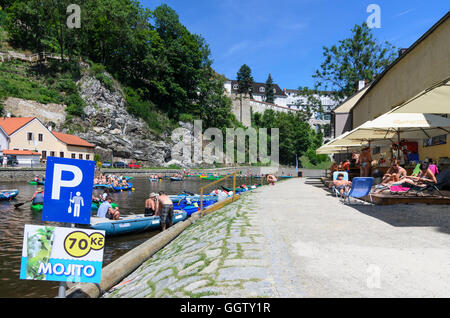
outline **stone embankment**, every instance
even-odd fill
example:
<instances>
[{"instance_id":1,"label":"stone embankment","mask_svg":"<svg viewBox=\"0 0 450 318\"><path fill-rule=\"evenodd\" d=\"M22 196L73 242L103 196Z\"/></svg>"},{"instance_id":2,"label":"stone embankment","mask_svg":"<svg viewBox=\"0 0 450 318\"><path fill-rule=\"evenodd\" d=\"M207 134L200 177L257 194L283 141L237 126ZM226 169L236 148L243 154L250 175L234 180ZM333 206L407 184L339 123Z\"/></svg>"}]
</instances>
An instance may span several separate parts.
<instances>
[{"instance_id":1,"label":"stone embankment","mask_svg":"<svg viewBox=\"0 0 450 318\"><path fill-rule=\"evenodd\" d=\"M282 266L280 256L276 250L267 249L266 243L275 244L274 248L280 247L278 242L266 242L263 234L264 226L258 216L255 206L254 193L244 194L240 200L229 205L198 220L174 240L144 263L121 283L104 294L104 298L125 297L266 297L292 296L283 286L283 282L280 278L278 266Z\"/></svg>"}]
</instances>

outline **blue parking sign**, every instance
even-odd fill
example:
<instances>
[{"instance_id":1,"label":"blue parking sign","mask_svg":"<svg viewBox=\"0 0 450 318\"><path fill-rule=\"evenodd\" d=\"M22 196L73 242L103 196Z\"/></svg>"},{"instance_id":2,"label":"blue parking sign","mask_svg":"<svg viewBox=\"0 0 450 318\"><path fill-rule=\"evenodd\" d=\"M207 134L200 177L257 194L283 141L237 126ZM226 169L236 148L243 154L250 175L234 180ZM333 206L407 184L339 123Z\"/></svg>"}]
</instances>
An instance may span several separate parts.
<instances>
[{"instance_id":1,"label":"blue parking sign","mask_svg":"<svg viewBox=\"0 0 450 318\"><path fill-rule=\"evenodd\" d=\"M45 181L43 211L42 220L67 223L86 224L90 224L91 209L93 186L93 182L95 170L95 162L91 161L53 157L47 157L46 176Z\"/></svg>"}]
</instances>

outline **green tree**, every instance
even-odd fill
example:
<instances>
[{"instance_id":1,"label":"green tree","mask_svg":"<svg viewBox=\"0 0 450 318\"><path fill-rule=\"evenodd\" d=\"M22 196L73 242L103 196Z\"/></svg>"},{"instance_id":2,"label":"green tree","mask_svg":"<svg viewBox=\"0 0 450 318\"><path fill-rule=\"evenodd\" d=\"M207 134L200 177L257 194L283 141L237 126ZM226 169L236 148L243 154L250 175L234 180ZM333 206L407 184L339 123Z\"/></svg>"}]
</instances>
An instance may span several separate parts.
<instances>
[{"instance_id":1,"label":"green tree","mask_svg":"<svg viewBox=\"0 0 450 318\"><path fill-rule=\"evenodd\" d=\"M270 73L269 74L265 84L265 101L269 103L274 103L275 97L274 89L273 80Z\"/></svg>"},{"instance_id":2,"label":"green tree","mask_svg":"<svg viewBox=\"0 0 450 318\"><path fill-rule=\"evenodd\" d=\"M251 70L249 66L245 64L243 64L237 73L238 91L240 99L240 116L239 120L242 121L242 101L243 95L247 96L248 93L251 98L252 96L252 88L253 78L251 74Z\"/></svg>"},{"instance_id":3,"label":"green tree","mask_svg":"<svg viewBox=\"0 0 450 318\"><path fill-rule=\"evenodd\" d=\"M395 48L389 42L380 43L374 37L372 29L369 28L365 22L361 25L355 25L351 30L352 36L340 41L337 45L333 45L329 48L323 46L323 52L324 60L320 67L313 76L316 80L316 89L333 91L333 96L335 100L341 100L355 93L357 89L358 80L366 80L370 82L390 64L392 63L396 56Z\"/></svg>"}]
</instances>

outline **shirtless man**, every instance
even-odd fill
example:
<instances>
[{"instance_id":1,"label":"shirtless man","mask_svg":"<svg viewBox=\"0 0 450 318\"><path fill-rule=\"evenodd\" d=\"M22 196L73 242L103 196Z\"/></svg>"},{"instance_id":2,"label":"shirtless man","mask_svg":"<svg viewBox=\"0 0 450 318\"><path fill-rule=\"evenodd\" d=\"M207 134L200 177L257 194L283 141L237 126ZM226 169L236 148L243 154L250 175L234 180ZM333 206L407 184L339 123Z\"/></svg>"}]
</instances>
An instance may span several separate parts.
<instances>
[{"instance_id":1,"label":"shirtless man","mask_svg":"<svg viewBox=\"0 0 450 318\"><path fill-rule=\"evenodd\" d=\"M345 192L347 192L350 187L351 187L352 183L351 181L342 180L344 179L344 174L340 173L339 173L336 180L335 180L329 184L329 188L332 188L334 185L341 195Z\"/></svg>"},{"instance_id":2,"label":"shirtless man","mask_svg":"<svg viewBox=\"0 0 450 318\"><path fill-rule=\"evenodd\" d=\"M268 174L266 177L266 180L269 184L274 185L277 180L277 178L273 175L272 174Z\"/></svg>"},{"instance_id":3,"label":"shirtless man","mask_svg":"<svg viewBox=\"0 0 450 318\"><path fill-rule=\"evenodd\" d=\"M157 215L161 216L160 217L161 226L163 231L167 228L171 227L173 224L173 203L169 196L167 195L162 191L160 191L157 203L158 205Z\"/></svg>"},{"instance_id":4,"label":"shirtless man","mask_svg":"<svg viewBox=\"0 0 450 318\"><path fill-rule=\"evenodd\" d=\"M146 217L150 216L154 216L158 208L158 203L157 196L159 196L155 193L151 193L149 196L149 200L148 198L145 202L145 215Z\"/></svg>"},{"instance_id":5,"label":"shirtless man","mask_svg":"<svg viewBox=\"0 0 450 318\"><path fill-rule=\"evenodd\" d=\"M407 174L406 170L399 165L399 161L395 159L395 160L392 161L391 166L383 177L381 185L385 185L399 181L407 176Z\"/></svg>"}]
</instances>

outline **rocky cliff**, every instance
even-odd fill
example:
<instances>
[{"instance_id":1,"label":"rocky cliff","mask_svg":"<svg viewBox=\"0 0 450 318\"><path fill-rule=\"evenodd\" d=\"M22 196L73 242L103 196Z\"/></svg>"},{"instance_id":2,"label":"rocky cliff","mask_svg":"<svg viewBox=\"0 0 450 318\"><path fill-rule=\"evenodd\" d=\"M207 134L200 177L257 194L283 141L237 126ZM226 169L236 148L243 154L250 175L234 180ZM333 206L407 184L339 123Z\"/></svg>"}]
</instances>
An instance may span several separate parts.
<instances>
[{"instance_id":1,"label":"rocky cliff","mask_svg":"<svg viewBox=\"0 0 450 318\"><path fill-rule=\"evenodd\" d=\"M89 74L85 74L77 84L79 88L80 95L86 104L84 110L86 117L73 119L73 126L81 125L83 128L81 132L77 132L78 136L96 145L96 153L100 155L102 159L109 159L113 158L122 159L132 159L153 166L164 166L170 159L171 145L163 140L169 136L164 135L159 137L155 136L150 133L146 123L141 119L135 117L127 112L125 100L119 89L112 91L108 89L98 80Z\"/></svg>"}]
</instances>

